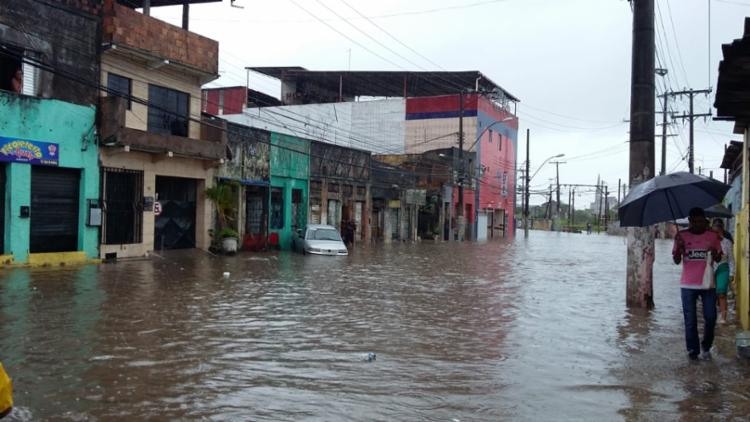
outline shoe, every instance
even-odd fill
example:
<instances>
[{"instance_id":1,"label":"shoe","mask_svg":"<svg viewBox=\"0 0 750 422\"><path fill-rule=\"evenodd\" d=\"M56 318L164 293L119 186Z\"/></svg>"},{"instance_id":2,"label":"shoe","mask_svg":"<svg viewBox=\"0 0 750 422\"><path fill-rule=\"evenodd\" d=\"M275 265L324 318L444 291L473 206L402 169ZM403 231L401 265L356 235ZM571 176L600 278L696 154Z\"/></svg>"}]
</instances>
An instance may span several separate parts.
<instances>
[{"instance_id":1,"label":"shoe","mask_svg":"<svg viewBox=\"0 0 750 422\"><path fill-rule=\"evenodd\" d=\"M719 322L719 323L723 325L727 324L727 319L725 318L721 318Z\"/></svg>"},{"instance_id":2,"label":"shoe","mask_svg":"<svg viewBox=\"0 0 750 422\"><path fill-rule=\"evenodd\" d=\"M695 361L699 360L699 355L696 353L689 353L688 356L689 360L694 361Z\"/></svg>"},{"instance_id":3,"label":"shoe","mask_svg":"<svg viewBox=\"0 0 750 422\"><path fill-rule=\"evenodd\" d=\"M710 351L703 351L700 355L700 360L709 361L707 360L712 360L712 355Z\"/></svg>"}]
</instances>

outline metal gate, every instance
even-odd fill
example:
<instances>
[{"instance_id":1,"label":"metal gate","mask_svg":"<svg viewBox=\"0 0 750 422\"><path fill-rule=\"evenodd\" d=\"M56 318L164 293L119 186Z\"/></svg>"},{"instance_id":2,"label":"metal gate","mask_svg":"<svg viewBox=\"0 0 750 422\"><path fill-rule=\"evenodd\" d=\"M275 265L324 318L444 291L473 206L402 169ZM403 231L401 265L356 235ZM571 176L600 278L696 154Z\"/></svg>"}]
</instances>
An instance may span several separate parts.
<instances>
[{"instance_id":1,"label":"metal gate","mask_svg":"<svg viewBox=\"0 0 750 422\"><path fill-rule=\"evenodd\" d=\"M30 231L30 253L74 251L78 250L79 200L79 184L80 174L79 170L63 169L54 167L32 166L31 188Z\"/></svg>"},{"instance_id":2,"label":"metal gate","mask_svg":"<svg viewBox=\"0 0 750 422\"><path fill-rule=\"evenodd\" d=\"M155 218L155 249L186 249L195 247L196 215L196 179L156 176L156 192L162 209L161 214Z\"/></svg>"},{"instance_id":3,"label":"metal gate","mask_svg":"<svg viewBox=\"0 0 750 422\"><path fill-rule=\"evenodd\" d=\"M104 206L104 218L101 230L102 244L129 244L140 243L142 238L142 224L143 208L142 204L143 190L143 172L139 171L113 168L103 168L101 180L102 197Z\"/></svg>"}]
</instances>

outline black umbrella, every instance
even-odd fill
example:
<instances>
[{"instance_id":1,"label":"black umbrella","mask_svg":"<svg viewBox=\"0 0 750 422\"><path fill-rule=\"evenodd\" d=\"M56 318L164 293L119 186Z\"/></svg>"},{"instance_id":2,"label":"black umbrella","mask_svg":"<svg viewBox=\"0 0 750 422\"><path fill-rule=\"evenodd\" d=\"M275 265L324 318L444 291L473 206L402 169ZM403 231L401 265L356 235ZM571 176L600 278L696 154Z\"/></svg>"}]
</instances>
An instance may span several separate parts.
<instances>
[{"instance_id":1,"label":"black umbrella","mask_svg":"<svg viewBox=\"0 0 750 422\"><path fill-rule=\"evenodd\" d=\"M706 208L719 204L730 187L727 185L707 177L684 172L677 172L653 178L634 187L623 200L618 210L619 219L621 227L643 227L688 216L690 209L695 207Z\"/></svg>"}]
</instances>

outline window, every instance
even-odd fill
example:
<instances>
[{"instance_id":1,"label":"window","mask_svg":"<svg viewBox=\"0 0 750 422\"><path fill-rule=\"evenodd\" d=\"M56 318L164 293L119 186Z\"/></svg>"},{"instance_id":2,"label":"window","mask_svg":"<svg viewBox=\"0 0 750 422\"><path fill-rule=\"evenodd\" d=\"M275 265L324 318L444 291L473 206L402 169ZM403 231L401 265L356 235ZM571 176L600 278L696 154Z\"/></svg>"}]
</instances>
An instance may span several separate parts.
<instances>
[{"instance_id":1,"label":"window","mask_svg":"<svg viewBox=\"0 0 750 422\"><path fill-rule=\"evenodd\" d=\"M149 85L148 131L153 133L186 137L188 136L189 107L189 94L155 85Z\"/></svg>"},{"instance_id":2,"label":"window","mask_svg":"<svg viewBox=\"0 0 750 422\"><path fill-rule=\"evenodd\" d=\"M129 244L140 243L142 238L142 223L143 209L142 205L143 185L143 172L111 168L103 168L101 184L104 211L101 231L103 244Z\"/></svg>"},{"instance_id":3,"label":"window","mask_svg":"<svg viewBox=\"0 0 750 422\"><path fill-rule=\"evenodd\" d=\"M284 229L283 200L283 188L271 188L271 204L270 223L271 229Z\"/></svg>"},{"instance_id":4,"label":"window","mask_svg":"<svg viewBox=\"0 0 750 422\"><path fill-rule=\"evenodd\" d=\"M35 53L18 48L8 47L3 47L7 54L0 54L0 90L10 91L19 94L34 96L38 95L38 77L39 71L36 66L26 62L33 60L38 57Z\"/></svg>"},{"instance_id":5,"label":"window","mask_svg":"<svg viewBox=\"0 0 750 422\"><path fill-rule=\"evenodd\" d=\"M109 91L109 95L117 96L121 96L127 100L127 109L130 110L131 106L132 82L130 78L125 77L112 73L108 73L107 83L107 87Z\"/></svg>"}]
</instances>

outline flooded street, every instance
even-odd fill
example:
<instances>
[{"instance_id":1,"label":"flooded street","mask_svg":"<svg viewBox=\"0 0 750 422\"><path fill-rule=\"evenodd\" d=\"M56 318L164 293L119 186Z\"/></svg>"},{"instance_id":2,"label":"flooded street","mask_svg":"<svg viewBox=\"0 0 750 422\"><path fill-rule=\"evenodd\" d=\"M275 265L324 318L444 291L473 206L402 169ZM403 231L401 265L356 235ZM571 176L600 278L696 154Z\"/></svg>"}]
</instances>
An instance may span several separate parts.
<instances>
[{"instance_id":1,"label":"flooded street","mask_svg":"<svg viewBox=\"0 0 750 422\"><path fill-rule=\"evenodd\" d=\"M750 413L750 394L746 388L750 365L735 358L734 326L719 326L713 362L690 363L685 354L678 282L679 268L670 263L670 242L658 241L654 276L656 309L649 314L625 308L625 239L596 235L532 232L530 239L481 244L398 244L357 250L345 258L308 257L289 253L244 254L222 259L198 251L170 252L152 260L58 270L13 270L0 273L0 358L14 380L16 408L10 420L44 420L183 419L292 421L409 420L480 421L507 420L692 420L746 418ZM378 356L371 363L362 357L370 351Z\"/></svg>"}]
</instances>

